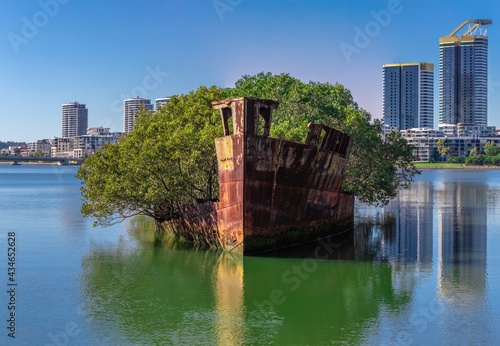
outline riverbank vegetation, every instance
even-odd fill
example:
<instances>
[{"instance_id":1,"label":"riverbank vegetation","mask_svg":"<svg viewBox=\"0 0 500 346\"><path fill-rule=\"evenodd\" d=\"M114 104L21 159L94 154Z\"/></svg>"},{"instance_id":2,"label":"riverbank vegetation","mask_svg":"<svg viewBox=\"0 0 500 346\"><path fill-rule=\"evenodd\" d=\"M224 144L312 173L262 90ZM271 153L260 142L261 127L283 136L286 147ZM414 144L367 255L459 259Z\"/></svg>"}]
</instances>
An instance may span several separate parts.
<instances>
[{"instance_id":1,"label":"riverbank vegetation","mask_svg":"<svg viewBox=\"0 0 500 346\"><path fill-rule=\"evenodd\" d=\"M483 147L473 147L470 151L467 157L463 158L456 156L451 147L444 138L437 141L437 148L438 152L444 160L440 163L416 164L416 166L420 168L433 166L446 168L461 167L465 166L470 167L493 166L500 167L500 149L498 145L490 141L486 142Z\"/></svg>"},{"instance_id":2,"label":"riverbank vegetation","mask_svg":"<svg viewBox=\"0 0 500 346\"><path fill-rule=\"evenodd\" d=\"M259 73L253 76L243 76L232 88L202 87L185 95L172 96L169 102L157 112L144 111L140 112L133 131L119 139L116 145L106 145L103 149L84 161L76 176L82 180L83 214L96 218L96 225L107 225L134 215L150 215L159 225L165 221L182 218L186 206L197 202L218 200L219 196L214 139L223 135L219 112L211 109L211 102L234 97L257 97L279 101L279 107L273 114L271 136L296 141L305 141L308 122L322 123L336 128L353 136L353 143L348 159L343 187L357 196L359 200L366 203L384 205L396 196L398 189L409 187L418 171L413 164L412 148L398 132L390 133L383 141L381 121L376 120L372 122L370 114L356 105L349 90L339 84L320 83L314 82L305 83L286 74Z\"/></svg>"},{"instance_id":3,"label":"riverbank vegetation","mask_svg":"<svg viewBox=\"0 0 500 346\"><path fill-rule=\"evenodd\" d=\"M500 166L500 148L494 143L489 141L483 146L482 151L476 147L471 150L469 154L465 159L465 165L475 165Z\"/></svg>"}]
</instances>

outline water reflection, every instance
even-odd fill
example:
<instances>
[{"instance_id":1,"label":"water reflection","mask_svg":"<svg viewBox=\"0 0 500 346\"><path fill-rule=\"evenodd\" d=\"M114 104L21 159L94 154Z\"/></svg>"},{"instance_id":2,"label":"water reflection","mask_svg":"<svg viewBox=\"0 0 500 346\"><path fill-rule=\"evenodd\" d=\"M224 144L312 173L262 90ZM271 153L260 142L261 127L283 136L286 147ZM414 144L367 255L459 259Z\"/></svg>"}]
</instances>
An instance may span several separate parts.
<instances>
[{"instance_id":1,"label":"water reflection","mask_svg":"<svg viewBox=\"0 0 500 346\"><path fill-rule=\"evenodd\" d=\"M213 253L198 251L187 251L180 245L168 239L160 240L150 234L136 239L141 245L137 247L131 247L125 242L121 242L113 248L95 246L91 253L83 258L83 271L82 282L84 293L84 299L91 322L90 326L96 339L93 344L139 344L146 340L153 344L164 344L168 341L178 344L194 344L197 338L211 340L212 331L209 326L216 315L214 311L215 299L210 287L213 277L213 272L217 265L217 258ZM167 252L159 243L169 248Z\"/></svg>"},{"instance_id":2,"label":"water reflection","mask_svg":"<svg viewBox=\"0 0 500 346\"><path fill-rule=\"evenodd\" d=\"M371 259L393 262L415 264L414 269L418 271L431 271L433 259L433 222L437 221L437 237L438 286L441 296L450 298L457 294L465 294L469 292L475 296L486 290L486 277L488 186L480 182L470 182L422 181L415 183L411 190L403 190L396 199L383 209L361 207L355 232L355 246L357 253L356 258Z\"/></svg>"},{"instance_id":3,"label":"water reflection","mask_svg":"<svg viewBox=\"0 0 500 346\"><path fill-rule=\"evenodd\" d=\"M369 262L337 261L311 258L293 258L235 257L228 253L217 253L190 249L168 237L159 237L152 231L145 231L148 222L140 221L132 224L129 233L136 246L125 241L119 242L114 248L96 246L83 260L82 284L87 312L91 322L89 326L96 338L95 343L131 344L145 342L156 344L215 344L220 345L280 343L285 344L320 344L334 340L343 340L349 344L361 342L363 327L376 320L381 310L400 311L411 301L411 291L395 291L392 266ZM341 256L353 256L353 239L352 232L339 243L328 239L315 244L321 255L337 252Z\"/></svg>"},{"instance_id":4,"label":"water reflection","mask_svg":"<svg viewBox=\"0 0 500 346\"><path fill-rule=\"evenodd\" d=\"M438 218L439 230L438 285L440 294L446 298L456 298L462 302L474 303L478 295L484 294L486 287L487 224L487 185L480 183L441 183L437 197L438 203Z\"/></svg>"},{"instance_id":5,"label":"water reflection","mask_svg":"<svg viewBox=\"0 0 500 346\"><path fill-rule=\"evenodd\" d=\"M485 203L488 189L485 185L463 182L450 183L430 180L417 182L411 190L402 191L399 197L385 208L358 207L355 229L342 235L271 253L266 257L235 257L231 254L195 250L186 245L155 234L146 219L136 219L127 232L135 244L123 240L112 247L94 246L83 261L82 285L95 343L134 344L147 342L151 344L212 344L223 345L246 344L379 344L406 332L421 343L437 341L456 343L473 340L485 330L488 320L485 295L487 291L486 258L487 214L489 206ZM427 328L435 321L439 321L438 328Z\"/></svg>"},{"instance_id":6,"label":"water reflection","mask_svg":"<svg viewBox=\"0 0 500 346\"><path fill-rule=\"evenodd\" d=\"M192 250L190 246L156 234L147 219L135 218L126 231L122 226L109 229L91 229L90 221L74 213L80 209L79 181L72 177L76 169L56 168L65 174L55 176L53 167L0 167L0 202L4 241L8 230L19 233L19 267L23 285L18 286L21 297L19 330L20 344L142 345L146 344L227 345L235 344L318 345L397 345L401 344L486 345L498 343L500 307L498 296L500 281L500 257L496 250L500 242L500 176L497 171L426 171L410 191L403 191L398 199L384 209L358 207L355 230L339 236L316 241L302 247L285 249L268 257L235 258L228 254Z\"/></svg>"},{"instance_id":7,"label":"water reflection","mask_svg":"<svg viewBox=\"0 0 500 346\"><path fill-rule=\"evenodd\" d=\"M240 345L243 343L244 319L243 313L244 309L243 292L243 265L241 256L234 256L230 253L222 253L219 257L217 266L216 267L214 291L216 298L216 305L217 319L215 322L217 326L217 345Z\"/></svg>"},{"instance_id":8,"label":"water reflection","mask_svg":"<svg viewBox=\"0 0 500 346\"><path fill-rule=\"evenodd\" d=\"M400 192L399 196L383 209L359 206L357 215L358 219L355 231L356 246L358 253L357 259L371 259L416 264L416 270L432 270L433 248L433 210L434 206L433 199L434 191L433 184L429 182L415 183L411 190L404 190Z\"/></svg>"}]
</instances>

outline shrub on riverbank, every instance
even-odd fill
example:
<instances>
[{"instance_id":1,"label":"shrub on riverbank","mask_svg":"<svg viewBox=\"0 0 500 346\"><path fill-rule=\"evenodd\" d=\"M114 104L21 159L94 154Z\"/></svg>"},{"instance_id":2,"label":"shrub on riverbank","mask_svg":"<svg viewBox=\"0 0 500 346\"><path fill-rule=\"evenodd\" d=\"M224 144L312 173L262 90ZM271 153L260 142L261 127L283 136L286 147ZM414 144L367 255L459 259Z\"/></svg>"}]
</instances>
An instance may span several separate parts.
<instances>
[{"instance_id":1,"label":"shrub on riverbank","mask_svg":"<svg viewBox=\"0 0 500 346\"><path fill-rule=\"evenodd\" d=\"M465 160L465 164L468 165L487 165L500 166L500 154L494 156L482 155L476 155L468 156Z\"/></svg>"},{"instance_id":2,"label":"shrub on riverbank","mask_svg":"<svg viewBox=\"0 0 500 346\"><path fill-rule=\"evenodd\" d=\"M465 162L466 165L476 165L480 166L483 165L487 165L500 166L500 148L496 144L491 141L489 141L484 144L482 152L479 147L475 147L470 151L469 156L466 157Z\"/></svg>"}]
</instances>

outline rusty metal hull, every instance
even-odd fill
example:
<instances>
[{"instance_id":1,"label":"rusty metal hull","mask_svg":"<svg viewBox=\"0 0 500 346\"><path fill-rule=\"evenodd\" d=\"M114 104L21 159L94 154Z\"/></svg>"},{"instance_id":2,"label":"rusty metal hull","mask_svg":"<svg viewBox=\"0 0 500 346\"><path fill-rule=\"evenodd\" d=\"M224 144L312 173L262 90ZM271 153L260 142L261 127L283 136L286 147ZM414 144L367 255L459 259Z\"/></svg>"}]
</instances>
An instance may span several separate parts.
<instances>
[{"instance_id":1,"label":"rusty metal hull","mask_svg":"<svg viewBox=\"0 0 500 346\"><path fill-rule=\"evenodd\" d=\"M297 143L269 137L270 112L264 111L275 106L272 101L243 98L219 103L214 106L220 109L224 125L225 136L215 140L218 163L220 192L220 200L217 204L217 227L221 241L225 249L232 250L236 249L244 254L250 254L308 240L342 231L344 226L352 224L354 211L354 197L341 189L346 161L346 157L351 141L349 136L337 130L318 124L310 124L309 135L305 143ZM258 116L264 116L263 134L258 134ZM230 116L234 117L233 124L233 134L229 134L227 121Z\"/></svg>"}]
</instances>

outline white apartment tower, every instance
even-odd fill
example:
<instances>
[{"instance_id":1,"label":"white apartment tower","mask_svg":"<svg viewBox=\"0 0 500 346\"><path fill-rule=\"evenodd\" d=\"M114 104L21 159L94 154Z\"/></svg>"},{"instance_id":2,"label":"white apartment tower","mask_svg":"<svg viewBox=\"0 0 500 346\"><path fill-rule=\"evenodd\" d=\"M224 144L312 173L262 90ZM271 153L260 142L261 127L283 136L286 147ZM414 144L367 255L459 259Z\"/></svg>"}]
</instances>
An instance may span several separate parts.
<instances>
[{"instance_id":1,"label":"white apartment tower","mask_svg":"<svg viewBox=\"0 0 500 346\"><path fill-rule=\"evenodd\" d=\"M170 99L170 97L165 97L161 98L157 98L155 101L155 108L157 112L159 108L160 107L165 106Z\"/></svg>"},{"instance_id":2,"label":"white apartment tower","mask_svg":"<svg viewBox=\"0 0 500 346\"><path fill-rule=\"evenodd\" d=\"M139 110L144 109L149 110L153 110L153 105L149 99L146 99L138 97L124 100L124 133L128 133L132 131L134 127L134 123L137 118L137 114Z\"/></svg>"},{"instance_id":3,"label":"white apartment tower","mask_svg":"<svg viewBox=\"0 0 500 346\"><path fill-rule=\"evenodd\" d=\"M383 65L383 109L384 123L399 130L405 130L411 128L433 128L434 116L434 67L433 63L414 62L416 63L407 63L387 64Z\"/></svg>"},{"instance_id":4,"label":"white apartment tower","mask_svg":"<svg viewBox=\"0 0 500 346\"><path fill-rule=\"evenodd\" d=\"M85 104L81 104L77 102L67 103L62 105L62 137L73 137L86 134L88 125L88 110Z\"/></svg>"},{"instance_id":5,"label":"white apartment tower","mask_svg":"<svg viewBox=\"0 0 500 346\"><path fill-rule=\"evenodd\" d=\"M485 30L481 26L491 24L492 20L467 20L454 30L450 35L440 38L439 98L439 124L459 124L483 126L487 126L488 90L488 38ZM462 35L456 35L460 31L468 25L466 32Z\"/></svg>"}]
</instances>

